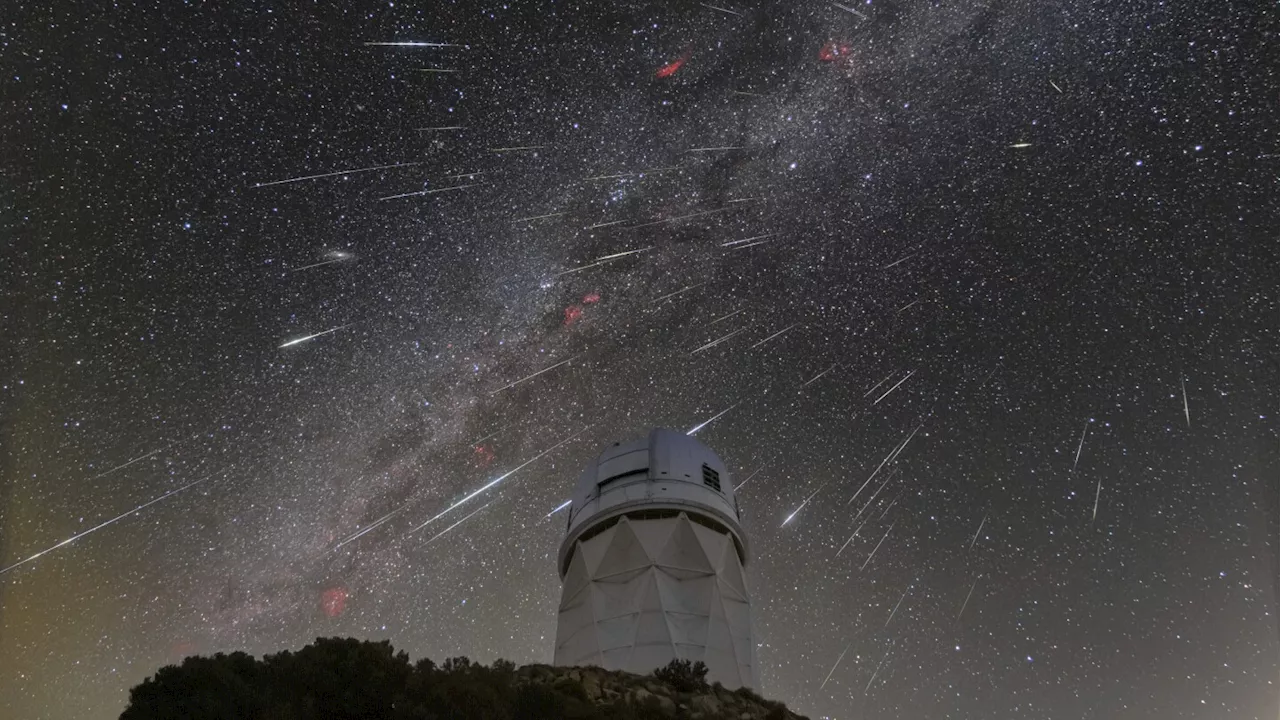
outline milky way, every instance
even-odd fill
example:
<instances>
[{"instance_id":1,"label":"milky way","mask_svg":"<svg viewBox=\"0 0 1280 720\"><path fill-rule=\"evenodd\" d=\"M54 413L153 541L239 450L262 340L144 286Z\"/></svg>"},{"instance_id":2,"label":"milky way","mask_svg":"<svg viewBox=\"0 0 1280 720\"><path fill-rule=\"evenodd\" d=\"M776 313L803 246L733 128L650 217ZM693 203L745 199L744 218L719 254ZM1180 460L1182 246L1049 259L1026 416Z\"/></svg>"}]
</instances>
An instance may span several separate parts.
<instances>
[{"instance_id":1,"label":"milky way","mask_svg":"<svg viewBox=\"0 0 1280 720\"><path fill-rule=\"evenodd\" d=\"M3 304L0 308L0 716L103 719L120 713L131 685L186 654L296 648L323 634L389 639L414 657L551 660L564 504L579 470L605 446L661 426L690 432L719 452L741 484L763 692L814 718L1275 718L1277 714L1280 344L1276 12L1260 3L872 2L628 3L132 4L94 11L17 3L0 33L6 64Z\"/></svg>"}]
</instances>

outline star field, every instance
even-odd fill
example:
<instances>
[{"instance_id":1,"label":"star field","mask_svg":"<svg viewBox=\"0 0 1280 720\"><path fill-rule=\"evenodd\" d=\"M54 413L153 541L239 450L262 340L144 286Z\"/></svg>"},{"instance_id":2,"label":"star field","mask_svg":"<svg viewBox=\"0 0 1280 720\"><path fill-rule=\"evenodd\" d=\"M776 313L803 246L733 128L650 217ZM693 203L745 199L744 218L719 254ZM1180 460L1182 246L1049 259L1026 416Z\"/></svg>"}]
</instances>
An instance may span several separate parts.
<instances>
[{"instance_id":1,"label":"star field","mask_svg":"<svg viewBox=\"0 0 1280 720\"><path fill-rule=\"evenodd\" d=\"M0 717L105 718L120 714L130 686L185 655L298 648L320 635L388 639L414 657L550 662L560 588L554 562L575 477L603 447L659 426L693 432L727 462L743 510L763 694L813 718L1274 718L1280 715L1279 252L1276 8L1261 3L860 1L856 4L763 1L752 3L117 3L108 8L17 2L2 15L5 257L0 275Z\"/></svg>"}]
</instances>

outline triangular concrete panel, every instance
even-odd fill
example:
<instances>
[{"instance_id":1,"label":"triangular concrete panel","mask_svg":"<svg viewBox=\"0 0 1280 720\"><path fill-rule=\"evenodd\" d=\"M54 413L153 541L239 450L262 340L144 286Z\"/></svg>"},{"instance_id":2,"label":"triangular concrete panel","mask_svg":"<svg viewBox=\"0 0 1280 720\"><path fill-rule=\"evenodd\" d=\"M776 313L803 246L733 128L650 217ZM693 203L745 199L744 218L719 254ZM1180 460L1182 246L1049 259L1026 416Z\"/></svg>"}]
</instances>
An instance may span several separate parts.
<instances>
[{"instance_id":1,"label":"triangular concrete panel","mask_svg":"<svg viewBox=\"0 0 1280 720\"><path fill-rule=\"evenodd\" d=\"M655 561L659 558L669 539L676 522L678 518L673 517L641 521L633 523L632 528L649 558Z\"/></svg>"},{"instance_id":2,"label":"triangular concrete panel","mask_svg":"<svg viewBox=\"0 0 1280 720\"><path fill-rule=\"evenodd\" d=\"M702 545L694 531L691 523L683 513L676 522L666 546L658 560L658 564L664 567L708 573L715 573L713 565L704 552Z\"/></svg>"},{"instance_id":3,"label":"triangular concrete panel","mask_svg":"<svg viewBox=\"0 0 1280 720\"><path fill-rule=\"evenodd\" d=\"M599 578L630 570L650 567L652 562L632 529L631 523L624 517L614 528L614 533L608 542L608 547L596 569L595 577Z\"/></svg>"},{"instance_id":4,"label":"triangular concrete panel","mask_svg":"<svg viewBox=\"0 0 1280 720\"><path fill-rule=\"evenodd\" d=\"M605 530L585 543L579 542L576 551L583 555L588 572L592 577L596 575L600 562L608 548L613 535L616 530L616 525Z\"/></svg>"}]
</instances>

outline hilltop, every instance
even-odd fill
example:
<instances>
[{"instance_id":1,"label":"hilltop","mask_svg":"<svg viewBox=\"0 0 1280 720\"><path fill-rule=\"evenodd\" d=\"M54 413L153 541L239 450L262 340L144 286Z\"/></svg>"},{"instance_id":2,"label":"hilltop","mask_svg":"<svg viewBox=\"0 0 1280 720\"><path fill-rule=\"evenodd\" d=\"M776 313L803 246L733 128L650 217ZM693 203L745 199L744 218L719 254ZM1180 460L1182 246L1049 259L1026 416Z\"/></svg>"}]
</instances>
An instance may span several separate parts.
<instances>
[{"instance_id":1,"label":"hilltop","mask_svg":"<svg viewBox=\"0 0 1280 720\"><path fill-rule=\"evenodd\" d=\"M241 652L186 658L181 665L164 667L130 691L130 701L120 720L380 720L807 720L745 688L732 691L705 682L706 666L677 661L646 676L592 667L517 666L501 659L486 667L462 657L449 659L439 666L427 658L411 663L406 652L396 652L388 641L375 642L336 638L322 638L296 652L284 651L258 659Z\"/></svg>"}]
</instances>

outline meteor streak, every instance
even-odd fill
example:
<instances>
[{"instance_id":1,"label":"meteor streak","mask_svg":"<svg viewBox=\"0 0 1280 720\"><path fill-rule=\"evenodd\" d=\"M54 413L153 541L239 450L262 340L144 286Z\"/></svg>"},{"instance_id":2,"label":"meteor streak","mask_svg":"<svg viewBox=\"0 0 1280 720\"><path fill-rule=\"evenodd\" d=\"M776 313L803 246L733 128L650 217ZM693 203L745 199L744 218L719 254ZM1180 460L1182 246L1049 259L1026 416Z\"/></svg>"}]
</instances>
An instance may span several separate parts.
<instances>
[{"instance_id":1,"label":"meteor streak","mask_svg":"<svg viewBox=\"0 0 1280 720\"><path fill-rule=\"evenodd\" d=\"M257 183L251 187L256 188L265 187L330 177L362 173L394 168L421 165L423 162L409 162L353 169L343 170L313 175L297 177L263 183Z\"/></svg>"},{"instance_id":2,"label":"meteor streak","mask_svg":"<svg viewBox=\"0 0 1280 720\"><path fill-rule=\"evenodd\" d=\"M555 514L569 507L572 503L572 499L570 499L558 506L546 515L547 518L549 518Z\"/></svg>"},{"instance_id":3,"label":"meteor streak","mask_svg":"<svg viewBox=\"0 0 1280 720\"><path fill-rule=\"evenodd\" d=\"M355 540L382 525L406 507L407 505L391 511L367 527L359 531L340 542L331 549L335 551L343 546Z\"/></svg>"},{"instance_id":4,"label":"meteor streak","mask_svg":"<svg viewBox=\"0 0 1280 720\"><path fill-rule=\"evenodd\" d=\"M763 468L762 466L752 473L744 480L736 486L733 489L735 493L748 482L758 474L760 473Z\"/></svg>"},{"instance_id":5,"label":"meteor streak","mask_svg":"<svg viewBox=\"0 0 1280 720\"><path fill-rule=\"evenodd\" d=\"M908 586L908 588L904 592L900 599L891 612L885 624L885 627L888 627L897 610L909 592L912 586Z\"/></svg>"},{"instance_id":6,"label":"meteor streak","mask_svg":"<svg viewBox=\"0 0 1280 720\"><path fill-rule=\"evenodd\" d=\"M840 654L832 668L820 686L820 690L823 689L833 674L845 655L851 647L851 642L841 654Z\"/></svg>"},{"instance_id":7,"label":"meteor streak","mask_svg":"<svg viewBox=\"0 0 1280 720\"><path fill-rule=\"evenodd\" d=\"M96 480L106 476L119 470L151 457L152 457L160 452L165 448L161 448L139 457L135 458L101 473L89 479Z\"/></svg>"},{"instance_id":8,"label":"meteor streak","mask_svg":"<svg viewBox=\"0 0 1280 720\"><path fill-rule=\"evenodd\" d=\"M492 395L496 394L551 370L566 364L582 355L579 354L550 366L495 390L490 393Z\"/></svg>"},{"instance_id":9,"label":"meteor streak","mask_svg":"<svg viewBox=\"0 0 1280 720\"><path fill-rule=\"evenodd\" d=\"M981 575L979 575L973 583L956 618L957 622L959 620L967 606L967 605L972 595L977 583L980 579Z\"/></svg>"},{"instance_id":10,"label":"meteor streak","mask_svg":"<svg viewBox=\"0 0 1280 720\"><path fill-rule=\"evenodd\" d=\"M570 437L559 442L518 466L458 500L436 515L418 526L407 532L406 535L414 533L430 524L511 476L520 470L581 435L586 430L582 430Z\"/></svg>"},{"instance_id":11,"label":"meteor streak","mask_svg":"<svg viewBox=\"0 0 1280 720\"><path fill-rule=\"evenodd\" d=\"M334 263L343 261L352 258L351 254L341 251L334 251L326 254L330 259L323 261L306 265L295 268L290 272L297 272Z\"/></svg>"},{"instance_id":12,"label":"meteor streak","mask_svg":"<svg viewBox=\"0 0 1280 720\"><path fill-rule=\"evenodd\" d=\"M778 234L776 233L768 233L770 234L765 234L727 242L721 244L720 247L729 247L749 242L772 237Z\"/></svg>"},{"instance_id":13,"label":"meteor streak","mask_svg":"<svg viewBox=\"0 0 1280 720\"><path fill-rule=\"evenodd\" d=\"M384 201L409 197L422 196L438 193L463 189L477 186L482 183L471 183L443 188L398 194L378 198L379 201Z\"/></svg>"},{"instance_id":14,"label":"meteor streak","mask_svg":"<svg viewBox=\"0 0 1280 720\"><path fill-rule=\"evenodd\" d=\"M453 524L443 530L425 542L423 546L427 545L446 534L486 508L490 503L486 503Z\"/></svg>"},{"instance_id":15,"label":"meteor streak","mask_svg":"<svg viewBox=\"0 0 1280 720\"><path fill-rule=\"evenodd\" d=\"M692 148L686 151L687 153L698 152L726 151L747 149L746 146L723 146L721 147L710 147Z\"/></svg>"},{"instance_id":16,"label":"meteor streak","mask_svg":"<svg viewBox=\"0 0 1280 720\"><path fill-rule=\"evenodd\" d=\"M1049 83L1057 92L1062 93L1063 93L1063 90L1051 79L1050 78Z\"/></svg>"},{"instance_id":17,"label":"meteor streak","mask_svg":"<svg viewBox=\"0 0 1280 720\"><path fill-rule=\"evenodd\" d=\"M890 374L870 388L865 394L864 392L864 397L868 396L872 393L879 387L892 377L893 373L891 372Z\"/></svg>"},{"instance_id":18,"label":"meteor streak","mask_svg":"<svg viewBox=\"0 0 1280 720\"><path fill-rule=\"evenodd\" d=\"M793 323L793 324L774 334L769 336L762 340L752 345L750 349L754 349L787 332L800 324L801 323Z\"/></svg>"},{"instance_id":19,"label":"meteor streak","mask_svg":"<svg viewBox=\"0 0 1280 720\"><path fill-rule=\"evenodd\" d=\"M722 207L681 216L634 225L627 226L625 229L638 229L682 220L734 209L729 207Z\"/></svg>"},{"instance_id":20,"label":"meteor streak","mask_svg":"<svg viewBox=\"0 0 1280 720\"><path fill-rule=\"evenodd\" d=\"M716 10L725 13L741 17L743 16L743 13L725 8L720 7L713 5L705 3L698 3L701 5L710 9Z\"/></svg>"},{"instance_id":21,"label":"meteor streak","mask_svg":"<svg viewBox=\"0 0 1280 720\"><path fill-rule=\"evenodd\" d=\"M704 282L689 286L663 296L654 301L654 305L660 303L666 300L684 293L690 290L698 288L708 283Z\"/></svg>"},{"instance_id":22,"label":"meteor streak","mask_svg":"<svg viewBox=\"0 0 1280 720\"><path fill-rule=\"evenodd\" d=\"M690 354L695 354L711 348L728 340L737 334L738 334L749 328L745 327L734 331L718 339L712 341L692 351Z\"/></svg>"},{"instance_id":23,"label":"meteor streak","mask_svg":"<svg viewBox=\"0 0 1280 720\"><path fill-rule=\"evenodd\" d=\"M392 42L367 42L363 44L366 46L406 47L461 47L457 44L428 42L422 41L394 41Z\"/></svg>"},{"instance_id":24,"label":"meteor streak","mask_svg":"<svg viewBox=\"0 0 1280 720\"><path fill-rule=\"evenodd\" d=\"M865 569L880 547L889 535L896 523L891 525L885 534L864 563L859 570L865 570Z\"/></svg>"},{"instance_id":25,"label":"meteor streak","mask_svg":"<svg viewBox=\"0 0 1280 720\"><path fill-rule=\"evenodd\" d=\"M1031 143L1022 142L1024 143L1016 143L1009 146L1011 148L1019 149L1031 147Z\"/></svg>"},{"instance_id":26,"label":"meteor streak","mask_svg":"<svg viewBox=\"0 0 1280 720\"><path fill-rule=\"evenodd\" d=\"M627 256L645 252L654 248L653 246L617 253L599 258L592 262L586 265L568 269L555 274L553 277L559 277L563 275L570 274L608 263L616 259Z\"/></svg>"},{"instance_id":27,"label":"meteor streak","mask_svg":"<svg viewBox=\"0 0 1280 720\"><path fill-rule=\"evenodd\" d=\"M278 349L284 348L299 344L315 338L319 337L351 327L355 323L351 323L317 333L288 341L279 346Z\"/></svg>"},{"instance_id":28,"label":"meteor streak","mask_svg":"<svg viewBox=\"0 0 1280 720\"><path fill-rule=\"evenodd\" d=\"M419 131L454 131L466 129L466 126L441 126L439 127L425 127L416 129Z\"/></svg>"},{"instance_id":29,"label":"meteor streak","mask_svg":"<svg viewBox=\"0 0 1280 720\"><path fill-rule=\"evenodd\" d=\"M1185 378L1181 378L1181 385L1182 393L1184 404L1184 413L1186 417L1186 421L1189 429L1191 427L1191 423L1189 415L1189 408L1185 386Z\"/></svg>"},{"instance_id":30,"label":"meteor streak","mask_svg":"<svg viewBox=\"0 0 1280 720\"><path fill-rule=\"evenodd\" d=\"M836 363L804 383L801 387L803 388L815 382L824 376L837 367L838 363Z\"/></svg>"},{"instance_id":31,"label":"meteor streak","mask_svg":"<svg viewBox=\"0 0 1280 720\"><path fill-rule=\"evenodd\" d=\"M1082 434L1078 447L1078 448L1073 465L1073 473L1077 466L1082 450L1089 423L1086 421Z\"/></svg>"},{"instance_id":32,"label":"meteor streak","mask_svg":"<svg viewBox=\"0 0 1280 720\"><path fill-rule=\"evenodd\" d=\"M210 475L168 492L127 512L121 514L94 527L75 535L33 555L10 565L0 570L0 576L10 571L71 543L83 537L115 523L165 499L203 482L213 476Z\"/></svg>"},{"instance_id":33,"label":"meteor streak","mask_svg":"<svg viewBox=\"0 0 1280 720\"><path fill-rule=\"evenodd\" d=\"M786 518L780 527L784 527L791 522L794 518L828 483L824 482L800 504L801 505Z\"/></svg>"},{"instance_id":34,"label":"meteor streak","mask_svg":"<svg viewBox=\"0 0 1280 720\"><path fill-rule=\"evenodd\" d=\"M873 674L867 685L864 689L864 694L868 691L878 674L886 663L893 646L891 642L891 648L887 651L882 661Z\"/></svg>"},{"instance_id":35,"label":"meteor streak","mask_svg":"<svg viewBox=\"0 0 1280 720\"><path fill-rule=\"evenodd\" d=\"M542 149L546 147L545 145L539 145L537 146L514 146L508 147L488 148L492 152L501 152L516 151L535 150Z\"/></svg>"},{"instance_id":36,"label":"meteor streak","mask_svg":"<svg viewBox=\"0 0 1280 720\"><path fill-rule=\"evenodd\" d=\"M840 9L853 14L863 19L868 19L866 15L853 8L842 5L838 3L832 3L833 6Z\"/></svg>"},{"instance_id":37,"label":"meteor streak","mask_svg":"<svg viewBox=\"0 0 1280 720\"><path fill-rule=\"evenodd\" d=\"M745 311L745 307L744 309L740 309L727 314L713 320L708 325L713 325L718 323L721 321L737 315Z\"/></svg>"},{"instance_id":38,"label":"meteor streak","mask_svg":"<svg viewBox=\"0 0 1280 720\"><path fill-rule=\"evenodd\" d=\"M552 213L536 216L525 217L516 219L515 222L524 222L563 216L567 214L567 212L560 212L556 213Z\"/></svg>"},{"instance_id":39,"label":"meteor streak","mask_svg":"<svg viewBox=\"0 0 1280 720\"><path fill-rule=\"evenodd\" d=\"M1092 513L1091 524L1096 518L1100 495L1101 483L1101 478L1099 478L1095 495L1095 502Z\"/></svg>"},{"instance_id":40,"label":"meteor streak","mask_svg":"<svg viewBox=\"0 0 1280 720\"><path fill-rule=\"evenodd\" d=\"M887 391L876 400L873 405L877 404L894 391L917 371L913 369L896 384Z\"/></svg>"},{"instance_id":41,"label":"meteor streak","mask_svg":"<svg viewBox=\"0 0 1280 720\"><path fill-rule=\"evenodd\" d=\"M882 270L888 269L893 267L915 256L918 253L911 253L883 267L882 266Z\"/></svg>"},{"instance_id":42,"label":"meteor streak","mask_svg":"<svg viewBox=\"0 0 1280 720\"><path fill-rule=\"evenodd\" d=\"M740 405L740 402L719 413L707 420L695 426L685 433L686 435L691 436L696 434L700 430L714 421Z\"/></svg>"},{"instance_id":43,"label":"meteor streak","mask_svg":"<svg viewBox=\"0 0 1280 720\"><path fill-rule=\"evenodd\" d=\"M981 530L984 525L988 515L984 513L984 515L968 549L971 550L978 538L980 534Z\"/></svg>"}]
</instances>

